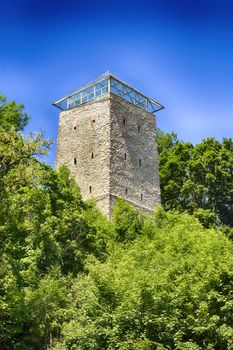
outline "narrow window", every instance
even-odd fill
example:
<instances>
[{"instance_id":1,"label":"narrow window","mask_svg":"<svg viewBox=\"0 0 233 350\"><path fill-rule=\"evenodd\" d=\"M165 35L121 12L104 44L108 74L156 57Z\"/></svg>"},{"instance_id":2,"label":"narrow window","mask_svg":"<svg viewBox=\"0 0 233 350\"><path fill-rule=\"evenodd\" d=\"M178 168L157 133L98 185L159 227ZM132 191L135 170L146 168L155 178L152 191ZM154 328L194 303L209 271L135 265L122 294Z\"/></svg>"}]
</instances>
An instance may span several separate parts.
<instances>
[{"instance_id":1,"label":"narrow window","mask_svg":"<svg viewBox=\"0 0 233 350\"><path fill-rule=\"evenodd\" d=\"M92 193L92 188L93 187L89 186L89 193Z\"/></svg>"},{"instance_id":2,"label":"narrow window","mask_svg":"<svg viewBox=\"0 0 233 350\"><path fill-rule=\"evenodd\" d=\"M126 196L128 193L128 189L126 187L125 192Z\"/></svg>"},{"instance_id":3,"label":"narrow window","mask_svg":"<svg viewBox=\"0 0 233 350\"><path fill-rule=\"evenodd\" d=\"M94 153L92 152L91 157L93 160L94 156Z\"/></svg>"},{"instance_id":4,"label":"narrow window","mask_svg":"<svg viewBox=\"0 0 233 350\"><path fill-rule=\"evenodd\" d=\"M126 152L124 155L124 159L126 160L127 156Z\"/></svg>"},{"instance_id":5,"label":"narrow window","mask_svg":"<svg viewBox=\"0 0 233 350\"><path fill-rule=\"evenodd\" d=\"M143 194L141 194L141 202L143 199Z\"/></svg>"},{"instance_id":6,"label":"narrow window","mask_svg":"<svg viewBox=\"0 0 233 350\"><path fill-rule=\"evenodd\" d=\"M127 119L123 118L123 123L124 127L126 124L126 120Z\"/></svg>"},{"instance_id":7,"label":"narrow window","mask_svg":"<svg viewBox=\"0 0 233 350\"><path fill-rule=\"evenodd\" d=\"M138 126L138 133L142 132L141 131L141 126Z\"/></svg>"},{"instance_id":8,"label":"narrow window","mask_svg":"<svg viewBox=\"0 0 233 350\"><path fill-rule=\"evenodd\" d=\"M78 129L77 128L77 126L74 126L74 130Z\"/></svg>"},{"instance_id":9,"label":"narrow window","mask_svg":"<svg viewBox=\"0 0 233 350\"><path fill-rule=\"evenodd\" d=\"M141 167L142 161L141 163L141 159L139 159L139 167Z\"/></svg>"},{"instance_id":10,"label":"narrow window","mask_svg":"<svg viewBox=\"0 0 233 350\"><path fill-rule=\"evenodd\" d=\"M95 119L91 120L94 122L92 123L95 123Z\"/></svg>"},{"instance_id":11,"label":"narrow window","mask_svg":"<svg viewBox=\"0 0 233 350\"><path fill-rule=\"evenodd\" d=\"M74 159L74 165L78 164L77 163L77 159L75 157Z\"/></svg>"}]
</instances>

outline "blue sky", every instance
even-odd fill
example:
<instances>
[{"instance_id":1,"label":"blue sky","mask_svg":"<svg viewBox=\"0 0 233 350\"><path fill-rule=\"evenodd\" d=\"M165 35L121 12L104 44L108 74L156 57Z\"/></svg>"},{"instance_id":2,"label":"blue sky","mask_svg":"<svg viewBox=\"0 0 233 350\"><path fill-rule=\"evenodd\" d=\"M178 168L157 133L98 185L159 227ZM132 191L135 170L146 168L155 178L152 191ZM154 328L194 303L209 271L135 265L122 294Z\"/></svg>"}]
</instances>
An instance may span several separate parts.
<instances>
[{"instance_id":1,"label":"blue sky","mask_svg":"<svg viewBox=\"0 0 233 350\"><path fill-rule=\"evenodd\" d=\"M1 13L0 30L1 35L0 50L0 92L17 101L25 104L27 112L33 116L26 131L44 130L47 137L56 140L59 110L51 106L52 102L108 70L123 80L164 105L165 109L157 113L157 125L166 132L174 130L180 139L197 143L204 138L212 136L220 140L224 137L233 137L233 2L229 0L128 0L98 0L94 1L66 0L39 0L8 0L1 4ZM47 161L54 165L55 149L54 144Z\"/></svg>"}]
</instances>

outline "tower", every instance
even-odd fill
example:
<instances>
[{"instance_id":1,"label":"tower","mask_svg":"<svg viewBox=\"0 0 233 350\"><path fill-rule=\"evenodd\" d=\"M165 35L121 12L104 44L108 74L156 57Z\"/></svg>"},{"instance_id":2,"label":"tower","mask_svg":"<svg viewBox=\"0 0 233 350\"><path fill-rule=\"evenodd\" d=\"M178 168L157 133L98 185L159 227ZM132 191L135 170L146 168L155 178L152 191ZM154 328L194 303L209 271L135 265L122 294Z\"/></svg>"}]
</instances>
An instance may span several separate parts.
<instances>
[{"instance_id":1,"label":"tower","mask_svg":"<svg viewBox=\"0 0 233 350\"><path fill-rule=\"evenodd\" d=\"M155 112L163 108L159 103L149 98L108 72L98 78L52 104L60 109L56 162L57 168L63 164L67 165L79 186L84 200L95 198L97 206L110 218L116 197L120 197L131 203L140 210L151 211L160 201L158 158L156 139L156 129Z\"/></svg>"}]
</instances>

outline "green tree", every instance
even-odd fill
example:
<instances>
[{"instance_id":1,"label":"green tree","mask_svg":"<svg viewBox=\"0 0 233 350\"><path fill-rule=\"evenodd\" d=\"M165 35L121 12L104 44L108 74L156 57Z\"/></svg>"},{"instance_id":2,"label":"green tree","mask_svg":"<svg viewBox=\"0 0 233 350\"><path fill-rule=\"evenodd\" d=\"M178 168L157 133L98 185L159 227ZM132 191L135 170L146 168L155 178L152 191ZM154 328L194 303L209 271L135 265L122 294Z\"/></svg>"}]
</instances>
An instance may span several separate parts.
<instances>
[{"instance_id":1,"label":"green tree","mask_svg":"<svg viewBox=\"0 0 233 350\"><path fill-rule=\"evenodd\" d=\"M33 349L46 349L52 341L55 336L59 336L59 332L64 316L67 299L65 296L69 293L65 278L71 276L75 277L84 270L87 257L92 254L100 259L104 259L106 255L106 249L111 233L109 228L111 225L92 205L86 204L82 201L78 186L70 176L68 170L64 167L56 171L44 164L40 164L40 168L33 168L31 181L21 186L17 185L14 189L6 187L7 196L4 202L0 204L2 216L1 215L0 232L1 236L0 249L1 256L7 256L9 263L9 273L5 269L6 276L13 273L13 284L10 290L12 297L7 297L9 289L3 289L2 299L7 300L9 312L6 313L0 304L0 328L2 328L1 339L2 348L11 349L23 349L27 346L33 346ZM19 309L15 315L13 311ZM17 167L14 170L17 175ZM46 285L49 289L46 292ZM63 290L62 295L58 294ZM11 274L9 278L11 282Z\"/></svg>"},{"instance_id":2,"label":"green tree","mask_svg":"<svg viewBox=\"0 0 233 350\"><path fill-rule=\"evenodd\" d=\"M29 118L30 120L30 116L25 112L23 104L18 104L14 101L7 102L7 98L4 96L0 94L0 123L1 127L7 130L8 130L12 127L13 127L18 131L22 131L28 123Z\"/></svg>"},{"instance_id":3,"label":"green tree","mask_svg":"<svg viewBox=\"0 0 233 350\"><path fill-rule=\"evenodd\" d=\"M145 349L149 350L164 349L193 349L224 349L228 350L232 349L233 324L232 302L233 272L233 244L224 236L213 230L203 229L196 219L187 214L167 213L159 208L154 217L150 219L150 225L143 229L143 233L125 247L120 243L115 243L106 262L102 262L90 260L88 265L89 275L78 278L71 289L73 298L69 308L70 320L64 323L62 331L62 340L53 349L80 350L116 349L126 350Z\"/></svg>"},{"instance_id":4,"label":"green tree","mask_svg":"<svg viewBox=\"0 0 233 350\"><path fill-rule=\"evenodd\" d=\"M116 201L113 216L113 222L114 224L116 237L117 241L122 242L127 242L132 240L136 238L139 233L140 235L142 225L143 217L142 213L141 216L136 209L136 208L126 202L122 199L118 198Z\"/></svg>"},{"instance_id":5,"label":"green tree","mask_svg":"<svg viewBox=\"0 0 233 350\"><path fill-rule=\"evenodd\" d=\"M24 349L28 347L35 349L45 349L51 344L54 337L59 337L59 332L64 316L67 299L69 282L71 276L75 277L85 269L85 261L90 254L101 260L105 260L108 241L114 233L110 223L97 211L93 204L84 203L81 197L79 188L65 166L56 171L38 159L48 152L50 141L44 138L42 134L37 134L26 137L21 133L21 127L15 127L11 121L18 120L18 110L14 111L15 103L10 103L3 111L2 120L7 121L4 126L0 128L0 254L1 258L0 267L1 280L0 285L0 349Z\"/></svg>"},{"instance_id":6,"label":"green tree","mask_svg":"<svg viewBox=\"0 0 233 350\"><path fill-rule=\"evenodd\" d=\"M223 139L222 143L212 138L205 139L201 143L194 146L192 144L179 141L174 133L170 134L165 134L160 131L158 135L158 140L160 155L160 178L162 203L166 209L177 209L181 211L185 210L195 215L201 220L203 224L210 227L212 225L218 226L222 225L233 226L233 143L232 139Z\"/></svg>"}]
</instances>

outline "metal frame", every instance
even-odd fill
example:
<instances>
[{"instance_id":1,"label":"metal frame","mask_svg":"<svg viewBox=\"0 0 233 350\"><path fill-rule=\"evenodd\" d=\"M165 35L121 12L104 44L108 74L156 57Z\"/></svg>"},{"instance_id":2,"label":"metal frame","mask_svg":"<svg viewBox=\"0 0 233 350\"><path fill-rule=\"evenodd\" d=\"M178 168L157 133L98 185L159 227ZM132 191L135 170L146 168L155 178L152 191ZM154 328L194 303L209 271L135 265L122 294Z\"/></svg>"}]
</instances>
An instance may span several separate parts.
<instances>
[{"instance_id":1,"label":"metal frame","mask_svg":"<svg viewBox=\"0 0 233 350\"><path fill-rule=\"evenodd\" d=\"M80 105L88 102L92 100L109 92L119 96L130 103L136 106L153 114L158 111L164 108L161 104L146 96L126 83L113 76L110 72L107 72L95 80L85 85L79 89L74 91L68 95L59 100L52 104L62 110L74 108Z\"/></svg>"}]
</instances>

